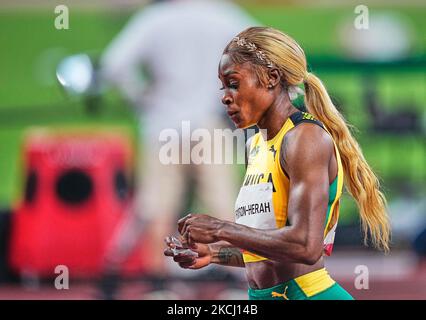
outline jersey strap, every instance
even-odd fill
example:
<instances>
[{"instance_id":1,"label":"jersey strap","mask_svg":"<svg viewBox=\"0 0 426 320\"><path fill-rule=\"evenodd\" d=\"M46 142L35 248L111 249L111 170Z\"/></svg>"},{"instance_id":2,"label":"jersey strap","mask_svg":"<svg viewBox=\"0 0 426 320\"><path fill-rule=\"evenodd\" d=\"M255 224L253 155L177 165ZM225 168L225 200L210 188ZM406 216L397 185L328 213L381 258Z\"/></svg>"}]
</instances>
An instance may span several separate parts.
<instances>
[{"instance_id":1,"label":"jersey strap","mask_svg":"<svg viewBox=\"0 0 426 320\"><path fill-rule=\"evenodd\" d=\"M293 123L294 126L298 126L296 125L307 122L309 123L313 123L325 129L324 125L312 115L308 113L299 111L291 115L290 118Z\"/></svg>"}]
</instances>

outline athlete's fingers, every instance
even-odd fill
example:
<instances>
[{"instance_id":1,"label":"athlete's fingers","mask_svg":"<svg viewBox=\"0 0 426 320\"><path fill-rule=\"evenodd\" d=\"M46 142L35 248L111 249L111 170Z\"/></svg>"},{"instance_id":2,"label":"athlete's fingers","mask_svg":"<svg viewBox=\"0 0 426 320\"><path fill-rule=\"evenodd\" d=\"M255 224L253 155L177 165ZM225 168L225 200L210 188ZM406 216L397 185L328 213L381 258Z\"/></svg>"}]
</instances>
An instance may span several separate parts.
<instances>
[{"instance_id":1,"label":"athlete's fingers","mask_svg":"<svg viewBox=\"0 0 426 320\"><path fill-rule=\"evenodd\" d=\"M169 236L164 239L164 240L167 246L171 248L175 248L176 246L176 244L172 241L172 237Z\"/></svg>"},{"instance_id":2,"label":"athlete's fingers","mask_svg":"<svg viewBox=\"0 0 426 320\"><path fill-rule=\"evenodd\" d=\"M174 254L172 250L170 249L172 248L166 248L164 251L164 255L167 256L174 256Z\"/></svg>"},{"instance_id":3,"label":"athlete's fingers","mask_svg":"<svg viewBox=\"0 0 426 320\"><path fill-rule=\"evenodd\" d=\"M189 268L196 263L196 261L194 258L193 261L183 263L179 263L179 265L180 267L185 269Z\"/></svg>"},{"instance_id":4,"label":"athlete's fingers","mask_svg":"<svg viewBox=\"0 0 426 320\"><path fill-rule=\"evenodd\" d=\"M183 228L185 224L185 221L189 218L188 215L178 220L178 232L181 234L183 234Z\"/></svg>"},{"instance_id":5,"label":"athlete's fingers","mask_svg":"<svg viewBox=\"0 0 426 320\"><path fill-rule=\"evenodd\" d=\"M193 215L189 214L184 217L178 220L178 230L180 234L183 234L184 232L183 230L187 220L191 218L192 216Z\"/></svg>"},{"instance_id":6,"label":"athlete's fingers","mask_svg":"<svg viewBox=\"0 0 426 320\"><path fill-rule=\"evenodd\" d=\"M185 231L182 236L184 239L185 245L190 248L193 243L192 239L190 237L190 229L188 228L186 228Z\"/></svg>"},{"instance_id":7,"label":"athlete's fingers","mask_svg":"<svg viewBox=\"0 0 426 320\"><path fill-rule=\"evenodd\" d=\"M173 260L178 263L191 264L195 263L196 260L194 256L182 254L178 254L173 257Z\"/></svg>"},{"instance_id":8,"label":"athlete's fingers","mask_svg":"<svg viewBox=\"0 0 426 320\"><path fill-rule=\"evenodd\" d=\"M174 255L172 250L171 249L175 246L172 242L170 237L169 236L164 239L164 240L167 246L167 248L165 248L163 252L165 256L172 256Z\"/></svg>"},{"instance_id":9,"label":"athlete's fingers","mask_svg":"<svg viewBox=\"0 0 426 320\"><path fill-rule=\"evenodd\" d=\"M188 248L190 247L186 238L183 237L183 235L181 236L182 240L182 244L183 248Z\"/></svg>"},{"instance_id":10,"label":"athlete's fingers","mask_svg":"<svg viewBox=\"0 0 426 320\"><path fill-rule=\"evenodd\" d=\"M172 250L171 248L166 248L164 251L164 255L169 257L173 257L173 260L178 263L191 264L195 263L195 258L194 256L180 253L176 255Z\"/></svg>"},{"instance_id":11,"label":"athlete's fingers","mask_svg":"<svg viewBox=\"0 0 426 320\"><path fill-rule=\"evenodd\" d=\"M190 233L191 228L193 228L194 221L196 221L197 217L191 216L193 217L189 218L184 222L182 230L182 235L185 234L186 234L186 237L183 238L186 239L187 242L189 245L190 241L188 237L189 232Z\"/></svg>"},{"instance_id":12,"label":"athlete's fingers","mask_svg":"<svg viewBox=\"0 0 426 320\"><path fill-rule=\"evenodd\" d=\"M192 232L188 231L188 245L189 247L193 246L194 242L191 237L191 233Z\"/></svg>"},{"instance_id":13,"label":"athlete's fingers","mask_svg":"<svg viewBox=\"0 0 426 320\"><path fill-rule=\"evenodd\" d=\"M198 246L196 242L194 241L192 241L191 244L188 244L188 248L189 248L196 251L198 248Z\"/></svg>"}]
</instances>

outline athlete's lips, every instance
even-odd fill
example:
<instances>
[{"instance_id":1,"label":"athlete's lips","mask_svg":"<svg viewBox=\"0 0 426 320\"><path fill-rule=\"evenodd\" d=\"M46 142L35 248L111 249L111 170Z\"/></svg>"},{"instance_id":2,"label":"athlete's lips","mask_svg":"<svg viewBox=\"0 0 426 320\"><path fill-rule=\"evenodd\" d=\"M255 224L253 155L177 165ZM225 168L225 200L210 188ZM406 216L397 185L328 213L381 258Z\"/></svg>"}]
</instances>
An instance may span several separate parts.
<instances>
[{"instance_id":1,"label":"athlete's lips","mask_svg":"<svg viewBox=\"0 0 426 320\"><path fill-rule=\"evenodd\" d=\"M233 117L234 115L238 114L239 111L228 110L227 113L229 117Z\"/></svg>"}]
</instances>

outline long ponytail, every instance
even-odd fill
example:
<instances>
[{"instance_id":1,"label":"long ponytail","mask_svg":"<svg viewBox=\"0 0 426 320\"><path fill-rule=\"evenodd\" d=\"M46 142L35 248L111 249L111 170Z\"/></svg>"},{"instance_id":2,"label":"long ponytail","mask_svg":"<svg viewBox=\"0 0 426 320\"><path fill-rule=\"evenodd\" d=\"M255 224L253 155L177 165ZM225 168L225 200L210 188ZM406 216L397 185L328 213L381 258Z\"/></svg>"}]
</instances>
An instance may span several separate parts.
<instances>
[{"instance_id":1,"label":"long ponytail","mask_svg":"<svg viewBox=\"0 0 426 320\"><path fill-rule=\"evenodd\" d=\"M309 112L322 122L329 131L337 145L342 161L345 177L345 181L346 189L356 201L359 209L364 237L364 243L367 243L368 235L369 230L372 242L374 246L387 252L389 251L390 233L390 225L386 209L386 200L383 194L380 190L380 185L379 180L366 161L359 145L352 135L344 118L334 105L331 100L323 84L319 78L311 73L307 73L304 81L306 94L305 95L305 103Z\"/></svg>"}]
</instances>

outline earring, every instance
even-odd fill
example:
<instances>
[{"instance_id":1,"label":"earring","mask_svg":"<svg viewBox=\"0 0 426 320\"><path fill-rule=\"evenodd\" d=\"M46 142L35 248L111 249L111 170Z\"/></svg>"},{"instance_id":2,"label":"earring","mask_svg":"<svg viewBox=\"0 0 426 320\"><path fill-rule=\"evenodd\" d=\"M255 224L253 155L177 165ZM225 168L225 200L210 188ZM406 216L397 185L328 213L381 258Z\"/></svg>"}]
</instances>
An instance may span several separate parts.
<instances>
[{"instance_id":1,"label":"earring","mask_svg":"<svg viewBox=\"0 0 426 320\"><path fill-rule=\"evenodd\" d=\"M270 83L267 87L269 88L267 89L272 89L273 87L272 83L271 85Z\"/></svg>"}]
</instances>

